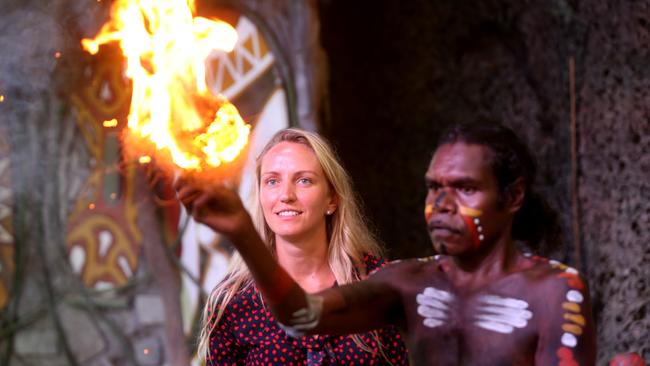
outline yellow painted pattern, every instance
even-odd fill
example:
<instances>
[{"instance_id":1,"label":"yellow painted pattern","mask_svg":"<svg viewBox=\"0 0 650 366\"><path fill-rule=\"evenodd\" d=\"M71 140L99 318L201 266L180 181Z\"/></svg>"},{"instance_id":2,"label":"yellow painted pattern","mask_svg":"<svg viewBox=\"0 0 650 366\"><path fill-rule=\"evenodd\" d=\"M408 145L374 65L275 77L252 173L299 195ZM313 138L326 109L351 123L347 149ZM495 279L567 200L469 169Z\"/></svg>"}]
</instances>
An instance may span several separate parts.
<instances>
[{"instance_id":1,"label":"yellow painted pattern","mask_svg":"<svg viewBox=\"0 0 650 366\"><path fill-rule=\"evenodd\" d=\"M137 255L132 249L129 240L124 231L112 218L99 214L95 214L87 218L82 225L76 227L70 232L67 238L70 246L79 245L83 243L86 255L86 265L82 274L82 278L85 283L91 285L99 281L112 282L119 284L123 283L128 279L127 275L120 267L117 260L121 257L125 258L130 268L134 269L137 262ZM105 256L101 256L99 252L99 243L97 230L107 230L113 237L111 245Z\"/></svg>"},{"instance_id":2,"label":"yellow painted pattern","mask_svg":"<svg viewBox=\"0 0 650 366\"><path fill-rule=\"evenodd\" d=\"M578 304L571 302L564 302L562 305L563 309L573 312L579 313L580 311L580 307Z\"/></svg>"},{"instance_id":3,"label":"yellow painted pattern","mask_svg":"<svg viewBox=\"0 0 650 366\"><path fill-rule=\"evenodd\" d=\"M566 323L562 325L562 329L566 332L568 332L577 335L581 335L582 333L582 327L578 325L572 324L566 324Z\"/></svg>"},{"instance_id":4,"label":"yellow painted pattern","mask_svg":"<svg viewBox=\"0 0 650 366\"><path fill-rule=\"evenodd\" d=\"M459 210L460 214L467 216L476 217L478 217L482 215L482 211L480 210L464 206L459 206Z\"/></svg>"},{"instance_id":5,"label":"yellow painted pattern","mask_svg":"<svg viewBox=\"0 0 650 366\"><path fill-rule=\"evenodd\" d=\"M585 326L586 322L586 321L583 315L579 314L570 314L566 313L568 314L564 314L564 319L571 321L581 326Z\"/></svg>"},{"instance_id":6,"label":"yellow painted pattern","mask_svg":"<svg viewBox=\"0 0 650 366\"><path fill-rule=\"evenodd\" d=\"M428 216L432 214L433 212L433 206L430 204L426 204L424 212L425 216Z\"/></svg>"},{"instance_id":7,"label":"yellow painted pattern","mask_svg":"<svg viewBox=\"0 0 650 366\"><path fill-rule=\"evenodd\" d=\"M71 98L71 102L75 109L77 126L81 132L94 165L85 183L77 193L77 199L68 220L67 239L66 237L68 251L81 249L84 255L75 257L83 262L75 264L83 281L89 287L93 287L100 281L105 284L122 285L137 268L139 247L142 235L137 225L137 209L134 196L135 172L135 164L116 164L121 160L119 156L106 156L105 147L109 139L116 139L119 133L119 121L125 122L128 111L130 96L130 88L123 78L119 54L109 48L105 50L92 66L91 80L85 83ZM118 174L120 182L118 190L111 195L113 201L106 202L105 182ZM111 238L101 254L99 235L100 231ZM104 126L103 121L115 119L117 125Z\"/></svg>"}]
</instances>

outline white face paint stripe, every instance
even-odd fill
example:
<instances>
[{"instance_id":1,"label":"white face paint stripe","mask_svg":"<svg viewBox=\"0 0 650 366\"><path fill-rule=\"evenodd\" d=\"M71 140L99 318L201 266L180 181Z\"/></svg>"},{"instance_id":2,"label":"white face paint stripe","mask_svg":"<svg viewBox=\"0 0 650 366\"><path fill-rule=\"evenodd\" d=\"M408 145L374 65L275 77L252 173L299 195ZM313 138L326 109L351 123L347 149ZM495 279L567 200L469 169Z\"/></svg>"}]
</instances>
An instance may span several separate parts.
<instances>
[{"instance_id":1,"label":"white face paint stripe","mask_svg":"<svg viewBox=\"0 0 650 366\"><path fill-rule=\"evenodd\" d=\"M566 297L568 301L576 303L582 303L584 299L582 294L578 291L574 290L569 290L567 293Z\"/></svg>"}]
</instances>

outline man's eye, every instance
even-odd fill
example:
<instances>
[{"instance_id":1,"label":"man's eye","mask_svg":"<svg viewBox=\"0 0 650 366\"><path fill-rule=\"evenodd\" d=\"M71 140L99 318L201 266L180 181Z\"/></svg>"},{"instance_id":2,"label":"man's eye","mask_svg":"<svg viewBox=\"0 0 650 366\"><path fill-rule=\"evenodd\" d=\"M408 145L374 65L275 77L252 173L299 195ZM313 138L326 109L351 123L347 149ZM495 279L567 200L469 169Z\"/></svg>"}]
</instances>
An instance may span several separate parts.
<instances>
[{"instance_id":1,"label":"man's eye","mask_svg":"<svg viewBox=\"0 0 650 366\"><path fill-rule=\"evenodd\" d=\"M458 189L461 193L466 194L472 194L476 192L476 188L472 187L461 187Z\"/></svg>"},{"instance_id":2,"label":"man's eye","mask_svg":"<svg viewBox=\"0 0 650 366\"><path fill-rule=\"evenodd\" d=\"M273 186L277 184L278 183L277 179L268 179L265 181L265 185L269 186Z\"/></svg>"}]
</instances>

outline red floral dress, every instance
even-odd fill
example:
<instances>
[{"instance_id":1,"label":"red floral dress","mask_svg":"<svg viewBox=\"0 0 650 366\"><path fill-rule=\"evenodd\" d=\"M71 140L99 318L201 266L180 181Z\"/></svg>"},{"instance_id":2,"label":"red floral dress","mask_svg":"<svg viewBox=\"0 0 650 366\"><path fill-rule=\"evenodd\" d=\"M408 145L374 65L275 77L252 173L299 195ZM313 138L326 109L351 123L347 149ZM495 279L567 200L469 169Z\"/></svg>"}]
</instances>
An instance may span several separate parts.
<instances>
[{"instance_id":1,"label":"red floral dress","mask_svg":"<svg viewBox=\"0 0 650 366\"><path fill-rule=\"evenodd\" d=\"M360 338L375 351L367 352L358 347L351 336L318 335L293 338L287 335L278 325L267 307L261 302L259 292L251 286L235 296L227 306L217 327L211 334L207 366L226 365L305 365L310 366L329 365L409 365L406 350L397 328L391 327L382 328L377 330L385 358L377 350L377 343L372 333L359 334ZM384 264L383 260L367 255L364 259L368 273Z\"/></svg>"}]
</instances>

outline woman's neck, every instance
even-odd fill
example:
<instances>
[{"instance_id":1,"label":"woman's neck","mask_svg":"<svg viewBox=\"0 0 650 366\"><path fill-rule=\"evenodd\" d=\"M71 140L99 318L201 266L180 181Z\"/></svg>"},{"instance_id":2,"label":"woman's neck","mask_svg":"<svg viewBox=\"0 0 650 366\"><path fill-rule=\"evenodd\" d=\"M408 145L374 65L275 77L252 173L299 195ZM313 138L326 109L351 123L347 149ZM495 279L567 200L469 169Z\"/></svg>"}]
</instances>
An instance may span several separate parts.
<instances>
[{"instance_id":1,"label":"woman's neck","mask_svg":"<svg viewBox=\"0 0 650 366\"><path fill-rule=\"evenodd\" d=\"M278 260L281 265L288 273L306 292L311 293L320 291L333 285L336 280L329 264L326 239L322 238L292 242L276 237L276 249Z\"/></svg>"}]
</instances>

